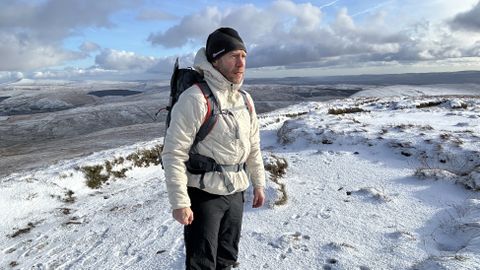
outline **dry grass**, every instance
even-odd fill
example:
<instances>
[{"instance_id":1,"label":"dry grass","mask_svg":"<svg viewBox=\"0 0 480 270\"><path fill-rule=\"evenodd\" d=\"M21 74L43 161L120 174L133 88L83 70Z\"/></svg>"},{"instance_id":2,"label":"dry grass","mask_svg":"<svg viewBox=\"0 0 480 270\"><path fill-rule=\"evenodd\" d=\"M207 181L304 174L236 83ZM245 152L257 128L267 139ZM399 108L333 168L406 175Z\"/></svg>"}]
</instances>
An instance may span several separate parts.
<instances>
[{"instance_id":1,"label":"dry grass","mask_svg":"<svg viewBox=\"0 0 480 270\"><path fill-rule=\"evenodd\" d=\"M140 150L127 156L126 158L128 161L132 161L135 167L148 167L152 165L159 165L161 162L161 157L160 155L162 151L163 147L162 145L157 145L153 147L154 148Z\"/></svg>"},{"instance_id":2,"label":"dry grass","mask_svg":"<svg viewBox=\"0 0 480 270\"><path fill-rule=\"evenodd\" d=\"M74 192L72 190L68 190L65 192L65 196L62 200L63 202L68 203L74 203L76 199L74 196Z\"/></svg>"},{"instance_id":3,"label":"dry grass","mask_svg":"<svg viewBox=\"0 0 480 270\"><path fill-rule=\"evenodd\" d=\"M283 177L286 173L286 169L288 168L288 163L284 158L280 158L272 155L272 161L265 164L265 168L271 175L271 180L278 185L279 198L273 204L278 206L285 205L288 201L288 195L286 190L286 186L283 182L282 184L279 179Z\"/></svg>"},{"instance_id":4,"label":"dry grass","mask_svg":"<svg viewBox=\"0 0 480 270\"><path fill-rule=\"evenodd\" d=\"M340 115L354 113L364 112L368 112L361 108L357 107L351 107L349 108L331 108L328 110L328 114L336 115Z\"/></svg>"},{"instance_id":5,"label":"dry grass","mask_svg":"<svg viewBox=\"0 0 480 270\"><path fill-rule=\"evenodd\" d=\"M294 118L304 115L308 114L308 112L299 112L295 113L287 113L285 116L289 118Z\"/></svg>"},{"instance_id":6,"label":"dry grass","mask_svg":"<svg viewBox=\"0 0 480 270\"><path fill-rule=\"evenodd\" d=\"M102 165L94 165L92 166L85 166L80 168L80 169L84 174L84 175L87 180L86 182L87 186L93 189L97 189L101 187L109 178L110 176L107 174L102 173L102 172L104 168Z\"/></svg>"},{"instance_id":7,"label":"dry grass","mask_svg":"<svg viewBox=\"0 0 480 270\"><path fill-rule=\"evenodd\" d=\"M29 222L26 227L22 228L16 230L13 234L9 235L10 238L14 238L19 236L20 235L28 233L32 230L31 229L35 228L35 224L34 224L31 222Z\"/></svg>"},{"instance_id":8,"label":"dry grass","mask_svg":"<svg viewBox=\"0 0 480 270\"><path fill-rule=\"evenodd\" d=\"M130 154L126 157L117 157L112 160L107 160L101 165L84 166L77 169L83 172L86 179L87 186L93 189L98 189L111 178L117 179L126 177L126 173L134 167L146 167L159 165L161 162L161 153L164 145L157 145L152 148L140 150ZM128 166L125 165L125 161L130 161L132 165Z\"/></svg>"},{"instance_id":9,"label":"dry grass","mask_svg":"<svg viewBox=\"0 0 480 270\"><path fill-rule=\"evenodd\" d=\"M444 102L442 101L431 101L422 103L416 105L416 108L425 108L438 106Z\"/></svg>"}]
</instances>

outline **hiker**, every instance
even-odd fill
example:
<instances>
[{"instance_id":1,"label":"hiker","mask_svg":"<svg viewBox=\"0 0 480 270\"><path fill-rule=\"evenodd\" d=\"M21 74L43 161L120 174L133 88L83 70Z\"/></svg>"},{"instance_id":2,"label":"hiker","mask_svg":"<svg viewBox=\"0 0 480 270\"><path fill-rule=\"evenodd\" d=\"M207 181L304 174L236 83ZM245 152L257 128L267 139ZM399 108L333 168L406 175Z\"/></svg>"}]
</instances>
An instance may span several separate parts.
<instances>
[{"instance_id":1,"label":"hiker","mask_svg":"<svg viewBox=\"0 0 480 270\"><path fill-rule=\"evenodd\" d=\"M166 133L162 158L170 204L173 210L173 217L184 226L184 236L186 251L186 269L230 269L237 266L238 247L241 230L245 192L251 182L253 186L253 208L260 208L265 202L264 188L265 184L265 176L260 147L259 126L251 97L240 89L244 79L247 50L237 31L231 28L219 28L208 36L205 48L201 48L195 56L194 67L202 76L213 93L218 110L213 112L207 98L198 84L193 85L183 92L171 111L171 120ZM213 113L217 116L214 125L203 140L196 142L196 135L202 125Z\"/></svg>"}]
</instances>

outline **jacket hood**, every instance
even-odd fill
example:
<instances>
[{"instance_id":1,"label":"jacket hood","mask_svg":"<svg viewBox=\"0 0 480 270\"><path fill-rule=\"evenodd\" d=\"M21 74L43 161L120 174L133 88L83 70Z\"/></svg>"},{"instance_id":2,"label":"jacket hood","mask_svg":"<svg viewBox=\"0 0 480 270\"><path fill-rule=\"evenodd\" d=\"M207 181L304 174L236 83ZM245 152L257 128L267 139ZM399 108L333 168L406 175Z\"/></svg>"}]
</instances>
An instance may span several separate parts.
<instances>
[{"instance_id":1,"label":"jacket hood","mask_svg":"<svg viewBox=\"0 0 480 270\"><path fill-rule=\"evenodd\" d=\"M194 60L194 68L198 71L203 74L205 79L209 85L219 91L225 91L230 89L233 90L239 90L243 84L243 80L239 84L235 84L229 81L216 69L213 66L207 59L206 54L206 48L200 48L197 53Z\"/></svg>"}]
</instances>

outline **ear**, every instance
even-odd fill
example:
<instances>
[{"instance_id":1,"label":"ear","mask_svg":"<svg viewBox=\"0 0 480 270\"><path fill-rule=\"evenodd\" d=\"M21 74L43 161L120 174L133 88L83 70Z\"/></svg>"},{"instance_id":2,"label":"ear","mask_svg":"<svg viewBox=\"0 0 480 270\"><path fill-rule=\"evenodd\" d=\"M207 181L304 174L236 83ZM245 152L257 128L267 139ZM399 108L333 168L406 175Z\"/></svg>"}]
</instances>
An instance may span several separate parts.
<instances>
[{"instance_id":1,"label":"ear","mask_svg":"<svg viewBox=\"0 0 480 270\"><path fill-rule=\"evenodd\" d=\"M212 62L212 66L215 68L219 67L218 66L218 59L217 59L213 61Z\"/></svg>"}]
</instances>

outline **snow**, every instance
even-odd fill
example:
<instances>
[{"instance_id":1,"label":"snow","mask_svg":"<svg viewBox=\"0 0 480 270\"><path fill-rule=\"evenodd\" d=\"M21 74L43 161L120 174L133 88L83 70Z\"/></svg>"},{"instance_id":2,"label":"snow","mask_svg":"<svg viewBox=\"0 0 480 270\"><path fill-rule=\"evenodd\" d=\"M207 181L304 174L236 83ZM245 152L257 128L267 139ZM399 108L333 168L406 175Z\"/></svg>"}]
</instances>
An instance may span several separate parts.
<instances>
[{"instance_id":1,"label":"snow","mask_svg":"<svg viewBox=\"0 0 480 270\"><path fill-rule=\"evenodd\" d=\"M476 84L447 84L443 85L394 85L371 87L370 89L366 90L356 93L352 96L356 97L365 96L363 97L374 96L421 96L444 95L461 95L480 96L480 85Z\"/></svg>"},{"instance_id":2,"label":"snow","mask_svg":"<svg viewBox=\"0 0 480 270\"><path fill-rule=\"evenodd\" d=\"M476 87L456 91L457 95L440 87L394 86L388 92L367 90L349 98L323 102L307 102L260 115L262 147L266 164L289 165L285 170L269 170L266 190L267 204L259 209L251 209L252 198L251 189L247 193L238 269L459 269L480 269L480 98L466 92ZM171 216L161 166L135 167L129 162L114 165L114 171L129 167L125 178L111 178L98 189L89 188L80 167L104 164L142 149L150 149L164 141L160 139L94 153L89 156L64 161L28 172L19 171L0 179L0 269L182 269L184 260L183 229ZM328 113L342 108L347 113L339 114Z\"/></svg>"}]
</instances>

